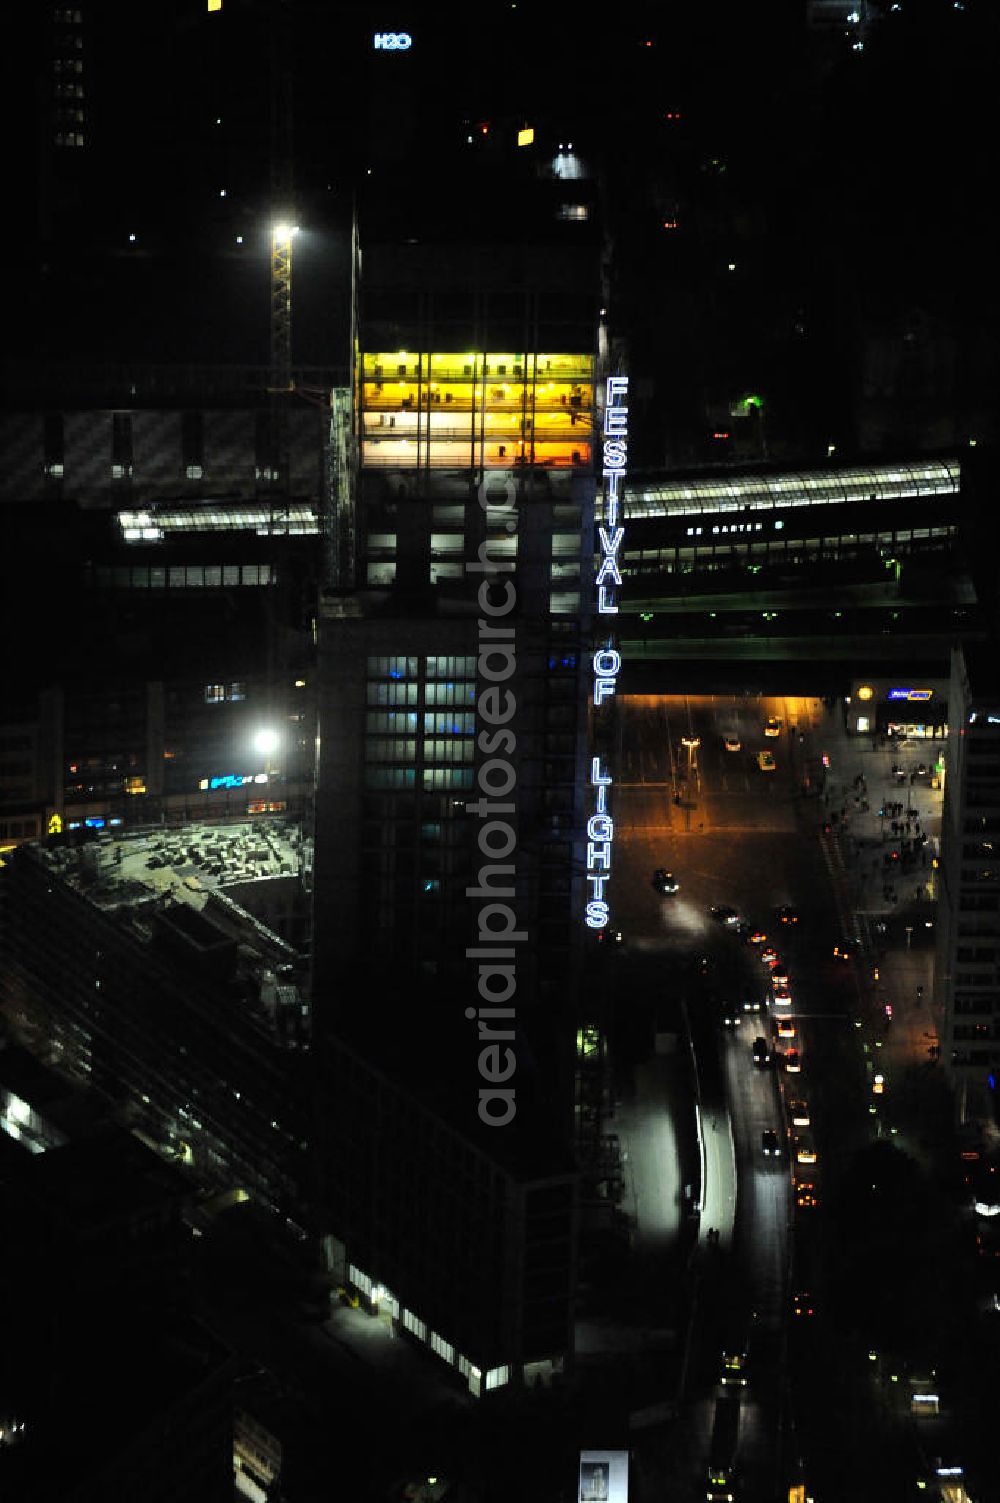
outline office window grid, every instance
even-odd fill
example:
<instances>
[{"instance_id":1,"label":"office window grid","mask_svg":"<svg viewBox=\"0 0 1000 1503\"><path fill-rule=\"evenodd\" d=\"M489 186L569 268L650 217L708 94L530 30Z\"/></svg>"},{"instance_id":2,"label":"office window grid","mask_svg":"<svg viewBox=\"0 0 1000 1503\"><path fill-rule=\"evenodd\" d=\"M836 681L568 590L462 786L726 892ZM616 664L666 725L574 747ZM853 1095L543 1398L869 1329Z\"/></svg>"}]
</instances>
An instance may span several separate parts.
<instances>
[{"instance_id":1,"label":"office window grid","mask_svg":"<svg viewBox=\"0 0 1000 1503\"><path fill-rule=\"evenodd\" d=\"M377 838L370 834L366 841L368 870L379 880L378 921L383 928L396 926L394 910L402 892L409 895L406 901L439 902L442 897L442 877L461 876L468 862L455 847L453 826L421 841L414 852L410 822L417 810L402 796L419 788L425 800L422 813L453 815L450 796L473 789L476 718L470 707L475 705L475 656L448 654L418 658L386 655L368 657L367 705L405 705L412 708L366 711L365 788L397 795L383 816ZM433 794L444 795L446 807L434 808ZM470 675L465 679L450 677L456 674Z\"/></svg>"}]
</instances>

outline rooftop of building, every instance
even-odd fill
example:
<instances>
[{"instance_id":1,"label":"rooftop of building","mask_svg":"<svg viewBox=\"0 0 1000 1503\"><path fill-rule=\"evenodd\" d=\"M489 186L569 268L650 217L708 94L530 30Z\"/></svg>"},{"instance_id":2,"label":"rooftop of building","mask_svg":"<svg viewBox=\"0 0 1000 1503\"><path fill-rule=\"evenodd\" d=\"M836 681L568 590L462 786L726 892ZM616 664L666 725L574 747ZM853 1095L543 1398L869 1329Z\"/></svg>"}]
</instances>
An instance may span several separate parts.
<instances>
[{"instance_id":1,"label":"rooftop of building","mask_svg":"<svg viewBox=\"0 0 1000 1503\"><path fill-rule=\"evenodd\" d=\"M75 835L63 841L21 847L14 860L37 860L95 907L122 919L137 942L170 946L173 963L182 958L212 983L236 981L257 1023L270 1031L277 1026L273 1005L297 998L305 962L297 950L238 900L250 902L259 894L265 912L272 898L283 904L299 895L308 845L297 821L271 818L259 822L199 823L122 833L105 831L92 840L78 842ZM280 1030L301 1043L299 1023L284 1018ZM283 990L280 996L267 990L272 982Z\"/></svg>"},{"instance_id":2,"label":"rooftop of building","mask_svg":"<svg viewBox=\"0 0 1000 1503\"><path fill-rule=\"evenodd\" d=\"M132 907L152 898L169 898L201 913L214 895L224 894L231 885L300 876L308 843L299 820L270 817L256 821L207 823L197 821L169 827L157 826L124 831L100 830L95 838L78 843L53 843L36 848L41 858L102 908ZM254 927L259 939L286 953L291 947L261 926Z\"/></svg>"}]
</instances>

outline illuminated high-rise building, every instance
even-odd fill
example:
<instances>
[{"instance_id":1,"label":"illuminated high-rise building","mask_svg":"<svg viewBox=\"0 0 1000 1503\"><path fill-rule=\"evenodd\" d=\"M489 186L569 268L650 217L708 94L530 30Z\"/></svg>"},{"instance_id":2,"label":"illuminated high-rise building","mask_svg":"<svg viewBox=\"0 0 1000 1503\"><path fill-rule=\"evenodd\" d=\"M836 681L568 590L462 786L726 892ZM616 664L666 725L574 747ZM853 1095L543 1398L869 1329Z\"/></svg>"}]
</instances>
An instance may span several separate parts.
<instances>
[{"instance_id":1,"label":"illuminated high-rise building","mask_svg":"<svg viewBox=\"0 0 1000 1503\"><path fill-rule=\"evenodd\" d=\"M345 1280L460 1370L475 1391L562 1369L570 1355L578 1207L573 1144L579 950L584 904L583 799L594 509L595 387L599 353L600 253L588 183L563 181L541 157L485 163L477 153L471 172L448 174L447 193L433 203L384 182L360 212L353 411L354 485L343 485L331 527L335 565L321 610L314 1021L321 1090L319 1115L330 1252ZM504 1004L503 1051L517 1114L503 1124L482 1103L482 954L505 908L518 932ZM484 844L484 788L502 816L504 852ZM495 204L488 221L471 204Z\"/></svg>"}]
</instances>

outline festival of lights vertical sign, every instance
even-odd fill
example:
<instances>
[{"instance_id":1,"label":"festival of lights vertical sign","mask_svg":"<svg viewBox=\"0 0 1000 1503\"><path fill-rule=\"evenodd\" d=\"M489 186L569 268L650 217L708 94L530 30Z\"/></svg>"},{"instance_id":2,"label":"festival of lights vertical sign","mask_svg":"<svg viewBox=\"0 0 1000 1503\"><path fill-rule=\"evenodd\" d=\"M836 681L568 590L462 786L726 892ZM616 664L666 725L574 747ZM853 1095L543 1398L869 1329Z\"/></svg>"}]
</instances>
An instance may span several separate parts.
<instances>
[{"instance_id":1,"label":"festival of lights vertical sign","mask_svg":"<svg viewBox=\"0 0 1000 1503\"><path fill-rule=\"evenodd\" d=\"M622 583L618 560L625 529L619 524L627 459L628 413L628 377L611 375L606 382L603 422L602 470L603 486L603 523L598 527L601 561L595 581L597 616L618 614L616 590ZM587 826L587 879L589 894L584 917L588 928L599 930L607 926L610 910L605 891L611 876L614 825L607 806L613 779L599 755L591 758L592 811ZM614 695L622 658L609 631L606 639L597 646L593 656L593 705L597 708Z\"/></svg>"}]
</instances>

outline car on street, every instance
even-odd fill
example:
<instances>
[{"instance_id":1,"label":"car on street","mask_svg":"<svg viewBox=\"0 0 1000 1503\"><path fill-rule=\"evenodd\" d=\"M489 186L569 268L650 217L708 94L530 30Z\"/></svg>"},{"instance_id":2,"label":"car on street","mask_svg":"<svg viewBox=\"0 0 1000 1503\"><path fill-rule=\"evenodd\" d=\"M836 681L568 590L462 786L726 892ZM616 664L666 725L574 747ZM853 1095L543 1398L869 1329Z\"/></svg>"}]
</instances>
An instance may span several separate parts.
<instances>
[{"instance_id":1,"label":"car on street","mask_svg":"<svg viewBox=\"0 0 1000 1503\"><path fill-rule=\"evenodd\" d=\"M815 1313L811 1294L807 1291L796 1291L792 1297L792 1312L794 1317L812 1317Z\"/></svg>"},{"instance_id":2,"label":"car on street","mask_svg":"<svg viewBox=\"0 0 1000 1503\"><path fill-rule=\"evenodd\" d=\"M790 1006L792 1002L792 997L790 992L786 986L777 985L773 987L772 998L775 1006L784 1007Z\"/></svg>"},{"instance_id":3,"label":"car on street","mask_svg":"<svg viewBox=\"0 0 1000 1503\"><path fill-rule=\"evenodd\" d=\"M799 920L799 913L795 908L789 905L782 905L777 911L779 919L782 924L791 925L798 924Z\"/></svg>"},{"instance_id":4,"label":"car on street","mask_svg":"<svg viewBox=\"0 0 1000 1503\"><path fill-rule=\"evenodd\" d=\"M740 737L735 733L730 733L725 735L723 739L724 749L728 752L739 752L742 748L742 743Z\"/></svg>"},{"instance_id":5,"label":"car on street","mask_svg":"<svg viewBox=\"0 0 1000 1503\"><path fill-rule=\"evenodd\" d=\"M763 964L772 967L778 964L779 960L778 952L770 945L760 950L760 958Z\"/></svg>"},{"instance_id":6,"label":"car on street","mask_svg":"<svg viewBox=\"0 0 1000 1503\"><path fill-rule=\"evenodd\" d=\"M724 1008L723 1013L723 1023L726 1028L733 1028L741 1025L742 1021L742 1010L734 1003L727 1003Z\"/></svg>"},{"instance_id":7,"label":"car on street","mask_svg":"<svg viewBox=\"0 0 1000 1503\"><path fill-rule=\"evenodd\" d=\"M779 1039L785 1041L790 1041L797 1038L797 1030L791 1018L786 1015L781 1015L775 1018L775 1036Z\"/></svg>"},{"instance_id":8,"label":"car on street","mask_svg":"<svg viewBox=\"0 0 1000 1503\"><path fill-rule=\"evenodd\" d=\"M770 1051L766 1039L762 1036L758 1035L753 1041L752 1048L752 1053L754 1064L760 1068L768 1064L770 1060Z\"/></svg>"},{"instance_id":9,"label":"car on street","mask_svg":"<svg viewBox=\"0 0 1000 1503\"><path fill-rule=\"evenodd\" d=\"M653 887L663 895L672 895L678 893L680 884L673 873L661 868L656 870L653 877Z\"/></svg>"},{"instance_id":10,"label":"car on street","mask_svg":"<svg viewBox=\"0 0 1000 1503\"><path fill-rule=\"evenodd\" d=\"M764 735L770 738L779 737L783 724L781 717L773 716L767 719L764 726Z\"/></svg>"},{"instance_id":11,"label":"car on street","mask_svg":"<svg viewBox=\"0 0 1000 1503\"><path fill-rule=\"evenodd\" d=\"M777 1133L772 1129L765 1129L762 1133L761 1141L762 1151L765 1157L779 1157L781 1151L779 1139Z\"/></svg>"},{"instance_id":12,"label":"car on street","mask_svg":"<svg viewBox=\"0 0 1000 1503\"><path fill-rule=\"evenodd\" d=\"M742 1008L745 1013L761 1013L764 1009L764 1004L759 998L747 997L742 1001Z\"/></svg>"},{"instance_id":13,"label":"car on street","mask_svg":"<svg viewBox=\"0 0 1000 1503\"><path fill-rule=\"evenodd\" d=\"M779 963L772 967L772 985L779 988L787 988L789 981L789 977L784 965Z\"/></svg>"},{"instance_id":14,"label":"car on street","mask_svg":"<svg viewBox=\"0 0 1000 1503\"><path fill-rule=\"evenodd\" d=\"M789 1120L792 1127L797 1129L811 1127L811 1116L808 1103L803 1097L792 1097L786 1103Z\"/></svg>"},{"instance_id":15,"label":"car on street","mask_svg":"<svg viewBox=\"0 0 1000 1503\"><path fill-rule=\"evenodd\" d=\"M814 1181L796 1179L794 1186L796 1207L805 1210L815 1209L818 1204L817 1186Z\"/></svg>"},{"instance_id":16,"label":"car on street","mask_svg":"<svg viewBox=\"0 0 1000 1503\"><path fill-rule=\"evenodd\" d=\"M794 1134L793 1140L795 1163L808 1165L817 1163L817 1154L810 1131L806 1129L801 1129Z\"/></svg>"},{"instance_id":17,"label":"car on street","mask_svg":"<svg viewBox=\"0 0 1000 1503\"><path fill-rule=\"evenodd\" d=\"M738 1323L734 1323L733 1333L724 1344L720 1369L719 1381L723 1387L737 1386L746 1387L748 1381L747 1372L749 1349L749 1337L745 1327Z\"/></svg>"},{"instance_id":18,"label":"car on street","mask_svg":"<svg viewBox=\"0 0 1000 1503\"><path fill-rule=\"evenodd\" d=\"M795 1049L789 1049L781 1056L782 1066L785 1072L791 1074L801 1073L801 1057L799 1051Z\"/></svg>"},{"instance_id":19,"label":"car on street","mask_svg":"<svg viewBox=\"0 0 1000 1503\"><path fill-rule=\"evenodd\" d=\"M776 765L774 757L769 751L764 750L757 753L757 763L760 770L764 772L770 772L776 770Z\"/></svg>"},{"instance_id":20,"label":"car on street","mask_svg":"<svg viewBox=\"0 0 1000 1503\"><path fill-rule=\"evenodd\" d=\"M717 922L725 926L733 927L739 923L739 913L733 908L726 905L719 905L710 907L710 916Z\"/></svg>"}]
</instances>

